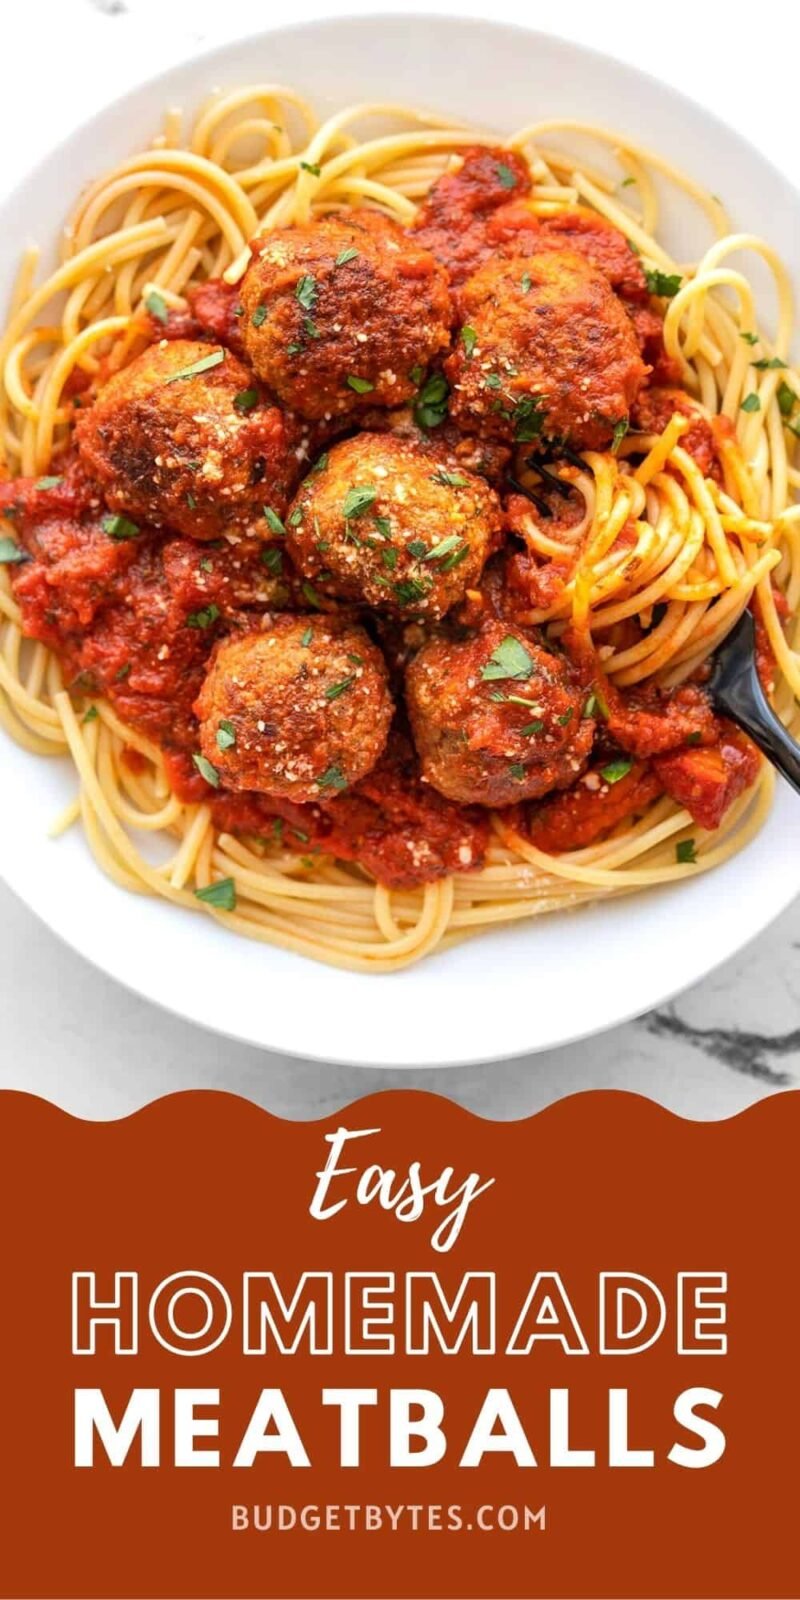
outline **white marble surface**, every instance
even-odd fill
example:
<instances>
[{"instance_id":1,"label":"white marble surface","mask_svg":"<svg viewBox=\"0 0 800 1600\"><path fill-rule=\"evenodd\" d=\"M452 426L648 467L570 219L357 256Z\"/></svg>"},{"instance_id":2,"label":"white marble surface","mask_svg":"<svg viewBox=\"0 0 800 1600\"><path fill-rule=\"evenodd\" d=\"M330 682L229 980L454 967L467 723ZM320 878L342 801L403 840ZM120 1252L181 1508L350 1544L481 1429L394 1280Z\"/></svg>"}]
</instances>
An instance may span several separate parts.
<instances>
[{"instance_id":1,"label":"white marble surface","mask_svg":"<svg viewBox=\"0 0 800 1600\"><path fill-rule=\"evenodd\" d=\"M800 902L750 948L671 1007L583 1044L525 1059L458 1070L403 1074L311 1065L222 1041L156 1011L95 972L61 945L0 885L0 990L3 1008L0 1087L30 1089L87 1118L118 1116L165 1092L194 1087L230 1089L283 1114L300 1118L326 1114L361 1093L397 1085L429 1087L494 1118L522 1116L565 1094L592 1086L644 1092L681 1114L711 1119L733 1114L764 1094L800 1084ZM249 0L89 0L32 0L3 14L4 88L0 103L0 142L22 169L49 148L78 102L84 115L128 85L197 48L284 20L382 8L352 0L336 7L324 0L278 8ZM694 6L690 28L628 0L609 7L573 0L557 18L558 31L635 63L705 101L730 122L739 124L745 107L747 134L776 162L800 178L795 131L796 51L764 51L754 72L751 6ZM503 0L480 4L389 5L383 9L490 14L548 29L553 7ZM766 10L778 21L777 0L767 0ZM6 162L0 185L17 176ZM34 83L37 117L29 117Z\"/></svg>"}]
</instances>

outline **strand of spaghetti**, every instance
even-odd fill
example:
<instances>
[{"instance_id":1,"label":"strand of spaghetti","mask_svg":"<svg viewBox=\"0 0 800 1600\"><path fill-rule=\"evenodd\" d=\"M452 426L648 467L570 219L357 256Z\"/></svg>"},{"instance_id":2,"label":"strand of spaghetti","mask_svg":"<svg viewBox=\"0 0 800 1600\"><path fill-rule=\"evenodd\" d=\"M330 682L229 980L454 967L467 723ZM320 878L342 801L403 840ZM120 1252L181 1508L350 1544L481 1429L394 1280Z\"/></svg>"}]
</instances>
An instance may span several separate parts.
<instances>
[{"instance_id":1,"label":"strand of spaghetti","mask_svg":"<svg viewBox=\"0 0 800 1600\"><path fill-rule=\"evenodd\" d=\"M187 807L185 815L189 820L178 851L172 863L168 864L163 870L173 888L181 889L185 886L193 870L198 853L211 826L211 810L209 806L202 805Z\"/></svg>"},{"instance_id":2,"label":"strand of spaghetti","mask_svg":"<svg viewBox=\"0 0 800 1600\"><path fill-rule=\"evenodd\" d=\"M725 216L725 209L720 200L663 156L649 148L637 144L635 148L638 160L653 168L694 199L706 213L715 228ZM575 119L551 118L528 125L508 141L512 149L524 141L538 142L541 137L552 132L571 132L586 135L610 147L630 148L631 142L629 137L609 128Z\"/></svg>"},{"instance_id":3,"label":"strand of spaghetti","mask_svg":"<svg viewBox=\"0 0 800 1600\"><path fill-rule=\"evenodd\" d=\"M156 809L143 809L132 806L126 800L117 783L114 767L112 740L113 736L109 733L106 739L99 740L98 755L98 777L108 797L110 805L122 823L138 831L151 832L169 831L181 818L184 808L176 796L171 795L167 801Z\"/></svg>"},{"instance_id":4,"label":"strand of spaghetti","mask_svg":"<svg viewBox=\"0 0 800 1600\"><path fill-rule=\"evenodd\" d=\"M47 374L47 379L39 400L37 418L35 414L32 420L36 420L36 434L34 464L34 471L43 471L50 461L53 437L58 413L58 408L64 386L83 353L93 344L126 330L129 318L117 316L108 318L91 324L65 347L55 359Z\"/></svg>"},{"instance_id":5,"label":"strand of spaghetti","mask_svg":"<svg viewBox=\"0 0 800 1600\"><path fill-rule=\"evenodd\" d=\"M583 867L572 857L549 856L528 843L518 835L508 833L513 838L514 846L525 859L545 870L571 881L597 887L644 887L683 879L711 869L727 859L730 853L730 846L726 841L707 853L698 856L696 862L684 864L676 862L667 866L648 866L640 868L617 868ZM765 803L757 795L753 820L743 830L743 843L753 836L760 826L771 797L771 792ZM684 827L690 825L692 819L684 812Z\"/></svg>"},{"instance_id":6,"label":"strand of spaghetti","mask_svg":"<svg viewBox=\"0 0 800 1600\"><path fill-rule=\"evenodd\" d=\"M131 256L145 253L172 236L165 222L152 221L140 224L108 236L89 245L77 255L71 257L56 270L31 296L12 318L0 340L0 369L4 368L8 352L47 303L64 290L72 286L98 267L102 269L109 268Z\"/></svg>"},{"instance_id":7,"label":"strand of spaghetti","mask_svg":"<svg viewBox=\"0 0 800 1600\"><path fill-rule=\"evenodd\" d=\"M262 101L267 108L284 101L298 112L310 137L317 125L317 119L309 103L293 89L279 84L263 84L259 83L213 97L207 106L196 119L191 137L191 148L198 155L203 155L215 131L223 121L241 107Z\"/></svg>"},{"instance_id":8,"label":"strand of spaghetti","mask_svg":"<svg viewBox=\"0 0 800 1600\"><path fill-rule=\"evenodd\" d=\"M151 185L171 186L200 199L226 235L229 229L241 239L247 239L256 230L257 218L250 202L238 182L220 167L193 152L182 150L146 151L128 158L117 166L113 173L90 184L84 192L69 225L68 240L80 250L88 244L98 220L107 203L106 196L120 185L126 189Z\"/></svg>"}]
</instances>

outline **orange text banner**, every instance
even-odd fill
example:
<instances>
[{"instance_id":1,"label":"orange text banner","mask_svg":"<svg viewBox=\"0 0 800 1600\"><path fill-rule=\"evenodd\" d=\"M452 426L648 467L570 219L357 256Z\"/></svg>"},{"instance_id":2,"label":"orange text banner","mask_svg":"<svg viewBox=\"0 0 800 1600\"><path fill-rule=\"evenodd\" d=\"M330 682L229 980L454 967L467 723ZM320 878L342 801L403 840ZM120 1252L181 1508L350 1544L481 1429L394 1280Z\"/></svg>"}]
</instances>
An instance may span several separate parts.
<instances>
[{"instance_id":1,"label":"orange text banner","mask_svg":"<svg viewBox=\"0 0 800 1600\"><path fill-rule=\"evenodd\" d=\"M796 1463L800 1386L796 1241L800 1094L775 1095L728 1122L689 1123L632 1094L592 1093L573 1097L521 1123L486 1122L430 1094L374 1094L317 1123L285 1122L234 1096L196 1092L169 1097L118 1123L84 1123L29 1095L0 1094L2 1316L0 1322L2 1521L0 1591L2 1597L345 1600L685 1597L794 1600L800 1595Z\"/></svg>"}]
</instances>

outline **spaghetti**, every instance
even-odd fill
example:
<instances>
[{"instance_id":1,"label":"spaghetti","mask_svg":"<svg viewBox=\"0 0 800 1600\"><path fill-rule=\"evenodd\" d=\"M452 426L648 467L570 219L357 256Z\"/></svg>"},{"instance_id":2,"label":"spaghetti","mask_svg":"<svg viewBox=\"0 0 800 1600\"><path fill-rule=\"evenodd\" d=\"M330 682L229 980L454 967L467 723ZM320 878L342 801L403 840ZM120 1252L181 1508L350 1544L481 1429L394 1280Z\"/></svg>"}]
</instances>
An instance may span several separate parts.
<instances>
[{"instance_id":1,"label":"spaghetti","mask_svg":"<svg viewBox=\"0 0 800 1600\"><path fill-rule=\"evenodd\" d=\"M775 590L794 620L800 605L800 462L798 456L800 378L791 365L792 293L785 269L767 243L731 231L723 205L657 155L603 129L550 121L523 128L507 145L527 160L534 180L529 205L542 219L584 203L622 231L651 273L681 280L664 314L664 344L700 414L732 425L720 438L721 482L706 478L683 443L691 419L677 413L649 437L622 437L611 451L587 451L563 473L584 501L581 518L568 529L550 528L532 505L519 532L536 557L563 562L568 577L557 594L521 618L555 640L571 624L589 630L611 685L680 684L706 659L755 596L777 666L775 704L787 725L795 719L800 688L799 623L781 620ZM535 847L503 812L495 813L485 865L414 889L387 889L353 865L216 829L209 804L186 804L171 793L161 751L103 701L78 700L65 688L56 656L24 636L6 565L0 583L0 722L32 755L70 755L78 780L78 796L54 827L56 834L80 821L99 866L120 886L211 915L232 931L354 971L394 971L483 929L692 876L726 860L756 833L769 809L773 780L766 766L713 833L696 827L687 811L665 795L603 841L553 856ZM187 287L218 275L235 284L246 268L252 236L348 206L376 208L407 226L431 187L466 146L495 143L493 135L391 104L347 107L320 125L301 96L281 86L259 85L214 97L184 135L181 116L170 112L155 143L86 188L65 230L58 267L39 284L37 250L24 255L0 349L0 444L9 475L56 473L70 441L75 383L120 369L142 348L142 301L155 290L168 310L182 310ZM676 263L657 237L659 184L680 192L704 216L713 240L696 264ZM773 340L759 333L752 285L737 262L744 253L760 258L772 276L778 303ZM648 624L635 643L621 641L618 625L631 617ZM561 148L576 137L593 141L590 164ZM227 903L197 896L220 882L234 887Z\"/></svg>"}]
</instances>

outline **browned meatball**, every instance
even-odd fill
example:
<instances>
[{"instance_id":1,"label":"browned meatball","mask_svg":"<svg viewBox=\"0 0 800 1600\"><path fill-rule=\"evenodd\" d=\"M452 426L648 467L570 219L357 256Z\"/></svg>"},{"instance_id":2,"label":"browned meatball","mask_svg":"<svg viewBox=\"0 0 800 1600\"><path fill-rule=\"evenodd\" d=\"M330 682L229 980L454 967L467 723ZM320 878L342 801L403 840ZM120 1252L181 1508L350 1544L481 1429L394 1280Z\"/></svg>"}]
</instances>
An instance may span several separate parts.
<instances>
[{"instance_id":1,"label":"browned meatball","mask_svg":"<svg viewBox=\"0 0 800 1600\"><path fill-rule=\"evenodd\" d=\"M265 531L264 506L281 516L298 473L302 444L298 427L263 396L246 366L228 351L199 342L181 339L152 345L104 386L94 406L79 415L75 435L82 460L101 485L110 510L201 539L214 539L228 532Z\"/></svg>"},{"instance_id":2,"label":"browned meatball","mask_svg":"<svg viewBox=\"0 0 800 1600\"><path fill-rule=\"evenodd\" d=\"M451 308L446 274L429 253L378 212L345 211L300 227L273 231L254 243L254 257L241 283L242 335L247 354L260 378L286 403L302 415L314 419L353 413L375 405L398 405L412 396L426 364L450 343Z\"/></svg>"},{"instance_id":3,"label":"browned meatball","mask_svg":"<svg viewBox=\"0 0 800 1600\"><path fill-rule=\"evenodd\" d=\"M492 619L480 631L459 642L440 637L423 646L407 670L406 685L409 715L424 778L450 800L502 807L572 785L586 765L593 743L594 723L582 715L584 697L567 662L543 649L523 629L510 633L504 622Z\"/></svg>"},{"instance_id":4,"label":"browned meatball","mask_svg":"<svg viewBox=\"0 0 800 1600\"><path fill-rule=\"evenodd\" d=\"M481 477L408 439L389 434L362 434L333 447L303 483L287 520L290 552L304 573L322 592L364 602L374 608L403 616L440 617L460 600L478 578L500 528L500 507L495 493Z\"/></svg>"},{"instance_id":5,"label":"browned meatball","mask_svg":"<svg viewBox=\"0 0 800 1600\"><path fill-rule=\"evenodd\" d=\"M226 786L301 802L331 798L363 777L375 765L385 746L393 710L383 658L362 627L339 619L277 614L263 632L228 638L219 646L195 707L201 726L201 750Z\"/></svg>"},{"instance_id":6,"label":"browned meatball","mask_svg":"<svg viewBox=\"0 0 800 1600\"><path fill-rule=\"evenodd\" d=\"M616 426L625 422L646 374L632 323L603 273L576 252L547 248L536 254L489 259L460 290L459 301L463 327L444 368L452 386L450 414L466 431L481 432L507 441L526 442L542 437L566 439L579 448L603 448L612 440Z\"/></svg>"}]
</instances>

